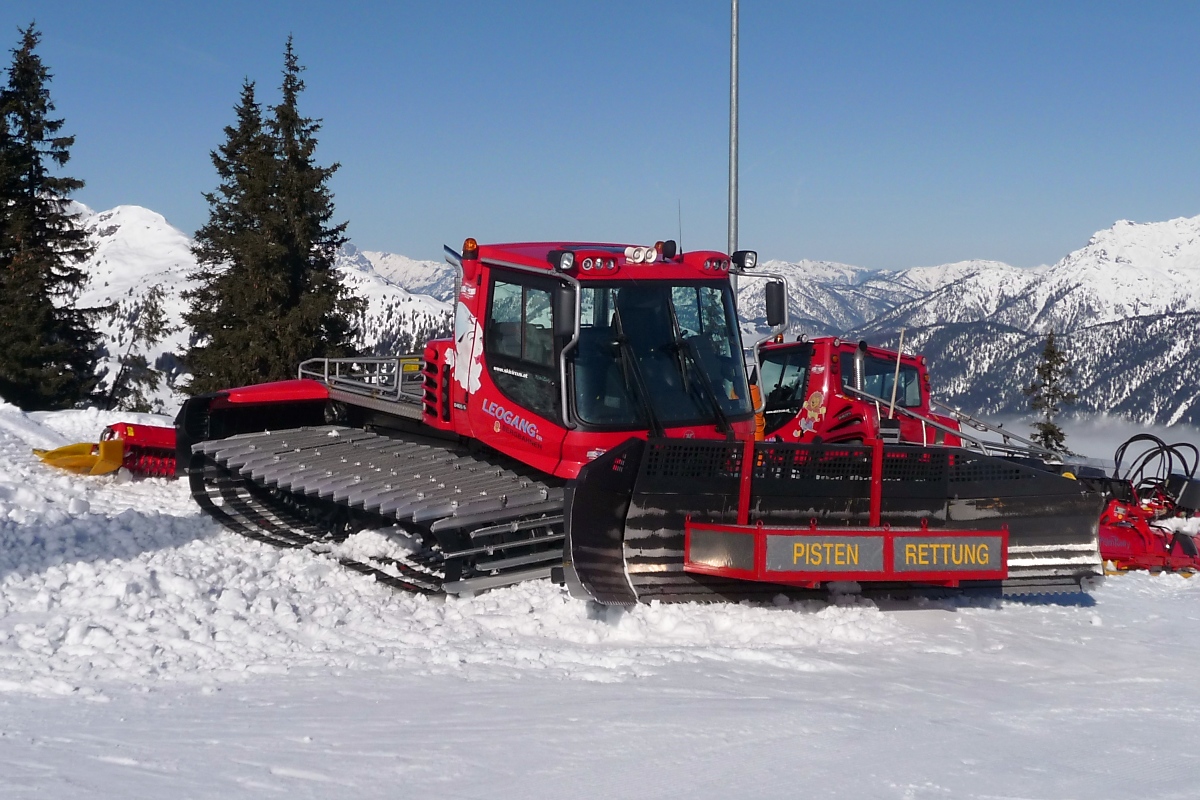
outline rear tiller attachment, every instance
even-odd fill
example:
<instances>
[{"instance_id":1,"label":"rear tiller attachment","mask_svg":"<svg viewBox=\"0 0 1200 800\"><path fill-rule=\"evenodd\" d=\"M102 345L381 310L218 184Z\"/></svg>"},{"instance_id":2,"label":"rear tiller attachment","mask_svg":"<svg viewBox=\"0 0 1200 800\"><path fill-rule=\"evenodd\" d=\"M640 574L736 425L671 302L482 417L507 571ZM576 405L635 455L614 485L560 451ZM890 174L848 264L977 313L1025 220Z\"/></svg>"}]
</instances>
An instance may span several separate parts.
<instances>
[{"instance_id":1,"label":"rear tiller attachment","mask_svg":"<svg viewBox=\"0 0 1200 800\"><path fill-rule=\"evenodd\" d=\"M1138 569L1161 571L1200 572L1200 545L1195 516L1200 507L1200 481L1195 476L1200 459L1200 450L1190 443L1168 444L1152 434L1138 434L1123 443L1116 451L1114 477L1104 482L1110 499L1101 517L1099 529L1102 559L1112 572Z\"/></svg>"},{"instance_id":2,"label":"rear tiller attachment","mask_svg":"<svg viewBox=\"0 0 1200 800\"><path fill-rule=\"evenodd\" d=\"M72 444L52 450L34 449L34 453L46 464L80 474L100 475L115 472L123 467L136 475L170 477L175 475L175 458L176 440L175 429L129 423L116 423L103 429L98 444L86 443Z\"/></svg>"}]
</instances>

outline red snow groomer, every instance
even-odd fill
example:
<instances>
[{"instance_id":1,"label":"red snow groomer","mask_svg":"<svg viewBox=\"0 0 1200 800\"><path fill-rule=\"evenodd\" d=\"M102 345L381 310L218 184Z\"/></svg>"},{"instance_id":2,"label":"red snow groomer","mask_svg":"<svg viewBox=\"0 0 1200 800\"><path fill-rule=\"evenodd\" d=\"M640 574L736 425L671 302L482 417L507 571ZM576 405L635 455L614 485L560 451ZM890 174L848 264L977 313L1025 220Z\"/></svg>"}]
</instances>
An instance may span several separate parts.
<instances>
[{"instance_id":1,"label":"red snow groomer","mask_svg":"<svg viewBox=\"0 0 1200 800\"><path fill-rule=\"evenodd\" d=\"M280 546L330 548L349 566L411 591L465 593L534 578L558 576L578 595L605 603L758 597L818 591L857 580L865 593L1074 591L1102 570L1095 537L1103 497L1083 484L1014 460L963 449L953 437L918 445L890 441L873 425L861 424L851 441L755 441L755 409L747 379L729 274L753 274L755 253L679 252L674 241L645 246L561 242L482 245L468 238L461 253L445 250L459 272L452 339L430 340L420 354L381 358L315 359L300 365L298 380L221 391L187 400L177 419L179 463L203 509L230 529ZM406 546L368 558L336 545L364 528L383 532ZM786 290L782 279L767 283L769 317L773 325L785 324ZM844 421L841 384L835 382L817 410Z\"/></svg>"},{"instance_id":2,"label":"red snow groomer","mask_svg":"<svg viewBox=\"0 0 1200 800\"><path fill-rule=\"evenodd\" d=\"M1110 571L1121 572L1130 570L1173 571L1192 573L1200 571L1200 551L1196 535L1199 528L1195 516L1200 507L1200 481L1195 478L1200 452L1195 445L1188 443L1168 444L1152 434L1138 434L1122 444L1116 451L1114 477L1107 483L1110 499L1101 517L1099 531L1102 557ZM1133 455L1127 463L1126 455Z\"/></svg>"}]
</instances>

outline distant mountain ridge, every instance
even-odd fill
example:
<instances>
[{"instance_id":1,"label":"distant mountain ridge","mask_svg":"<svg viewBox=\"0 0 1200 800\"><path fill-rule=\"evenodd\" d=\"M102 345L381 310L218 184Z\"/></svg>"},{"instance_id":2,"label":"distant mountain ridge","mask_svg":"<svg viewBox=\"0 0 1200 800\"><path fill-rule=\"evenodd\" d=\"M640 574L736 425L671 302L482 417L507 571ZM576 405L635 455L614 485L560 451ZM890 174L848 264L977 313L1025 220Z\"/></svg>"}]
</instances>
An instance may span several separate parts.
<instances>
[{"instance_id":1,"label":"distant mountain ridge","mask_svg":"<svg viewBox=\"0 0 1200 800\"><path fill-rule=\"evenodd\" d=\"M1106 412L1162 424L1200 422L1200 216L1155 223L1117 222L1053 265L1029 269L980 260L893 271L875 270L827 261L766 261L761 268L788 278L790 334L828 334L895 346L900 327L905 329L905 349L928 357L937 397L971 412L1017 414L1028 412L1021 387L1029 383L1046 331L1060 333L1077 372L1078 410ZM179 325L185 306L180 296L195 265L189 238L153 211L132 205L96 212L80 207L97 250L86 266L90 280L78 304L116 307L101 324L111 365L127 346L132 322L147 288L161 284L169 317ZM457 276L449 264L345 246L336 263L348 287L368 301L359 346L375 354L416 350L430 334L447 331ZM766 333L761 280L742 278L739 283L739 307L747 342ZM145 355L176 379L185 367L177 360L188 344L191 332L182 328ZM167 392L164 405L181 398Z\"/></svg>"},{"instance_id":2,"label":"distant mountain ridge","mask_svg":"<svg viewBox=\"0 0 1200 800\"><path fill-rule=\"evenodd\" d=\"M194 285L190 277L196 267L189 236L170 225L162 215L139 206L120 206L98 213L79 204L75 205L96 249L84 267L89 279L76 303L80 307L113 307L97 324L103 335L104 365L108 370L107 383L116 375L119 357L130 351L133 323L149 288L156 286L163 288L163 307L175 331L154 347L134 346L131 352L146 356L148 361L163 370L169 382L154 398L168 414L184 399L175 388L187 369L180 359L190 344L192 333L182 321L187 305L181 294ZM368 353L411 352L431 336L449 334L451 305L427 293L411 292L376 269L370 257L348 244L340 252L335 265L347 287L367 301L366 311L359 321L360 335L356 345ZM394 257L388 264L408 262L413 274L429 273L429 263ZM436 280L423 287L437 290Z\"/></svg>"},{"instance_id":3,"label":"distant mountain ridge","mask_svg":"<svg viewBox=\"0 0 1200 800\"><path fill-rule=\"evenodd\" d=\"M831 334L895 347L901 327L906 330L905 349L928 356L936 396L969 412L1027 414L1029 405L1020 388L1029 384L1047 331L1059 333L1077 373L1073 385L1080 398L1075 410L1119 414L1142 422L1200 424L1200 329L1200 216L1153 223L1117 222L1053 265L1024 270L997 262L975 261L897 271L853 271L849 266L832 282L802 263L767 262L763 267L786 275L792 288L793 332ZM739 290L743 318L751 332L765 331L761 286L746 280Z\"/></svg>"}]
</instances>

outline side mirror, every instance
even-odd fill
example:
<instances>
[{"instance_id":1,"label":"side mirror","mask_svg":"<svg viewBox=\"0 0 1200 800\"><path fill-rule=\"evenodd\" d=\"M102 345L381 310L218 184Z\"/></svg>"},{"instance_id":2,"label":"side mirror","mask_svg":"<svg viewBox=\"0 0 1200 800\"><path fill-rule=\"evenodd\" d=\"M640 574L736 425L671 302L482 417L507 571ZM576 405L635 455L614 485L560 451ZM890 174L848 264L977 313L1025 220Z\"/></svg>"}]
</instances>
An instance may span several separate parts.
<instances>
[{"instance_id":1,"label":"side mirror","mask_svg":"<svg viewBox=\"0 0 1200 800\"><path fill-rule=\"evenodd\" d=\"M782 281L773 280L768 282L765 287L765 301L767 324L773 328L785 326L787 322L787 293L786 284Z\"/></svg>"},{"instance_id":2,"label":"side mirror","mask_svg":"<svg viewBox=\"0 0 1200 800\"><path fill-rule=\"evenodd\" d=\"M556 337L570 338L574 335L576 328L576 322L575 291L573 287L568 285L559 285L554 291L552 300L553 334Z\"/></svg>"}]
</instances>

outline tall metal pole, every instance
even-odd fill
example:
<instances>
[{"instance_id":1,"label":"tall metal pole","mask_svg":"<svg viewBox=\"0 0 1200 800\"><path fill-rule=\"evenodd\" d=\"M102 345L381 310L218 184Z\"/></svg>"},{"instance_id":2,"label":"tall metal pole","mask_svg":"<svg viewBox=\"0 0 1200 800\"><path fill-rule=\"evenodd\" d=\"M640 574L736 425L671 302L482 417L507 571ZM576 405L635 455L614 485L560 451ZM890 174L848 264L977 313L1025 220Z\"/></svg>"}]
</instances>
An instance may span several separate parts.
<instances>
[{"instance_id":1,"label":"tall metal pole","mask_svg":"<svg viewBox=\"0 0 1200 800\"><path fill-rule=\"evenodd\" d=\"M733 253L738 248L738 59L739 47L738 38L739 16L739 0L732 0L731 41L729 164L728 211L728 252Z\"/></svg>"}]
</instances>

